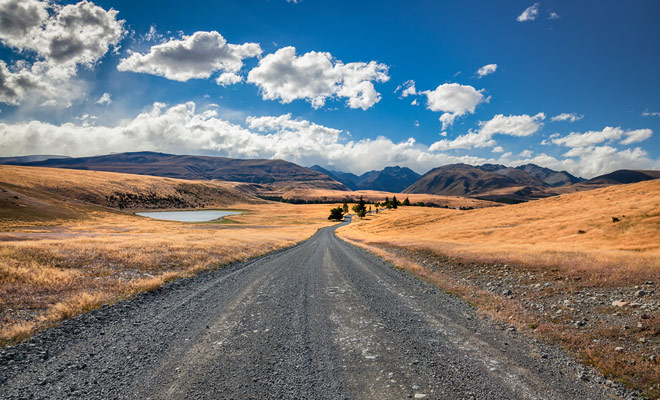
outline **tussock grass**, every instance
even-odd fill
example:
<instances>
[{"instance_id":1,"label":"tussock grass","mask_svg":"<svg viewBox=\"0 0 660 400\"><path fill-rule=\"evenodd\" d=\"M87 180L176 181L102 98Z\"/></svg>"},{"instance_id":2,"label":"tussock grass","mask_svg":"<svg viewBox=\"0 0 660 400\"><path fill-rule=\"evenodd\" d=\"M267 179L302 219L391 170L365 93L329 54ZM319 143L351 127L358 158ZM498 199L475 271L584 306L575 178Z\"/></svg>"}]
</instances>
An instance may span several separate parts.
<instances>
[{"instance_id":1,"label":"tussock grass","mask_svg":"<svg viewBox=\"0 0 660 400\"><path fill-rule=\"evenodd\" d=\"M504 262L525 266L550 266L558 268L570 275L578 275L610 285L625 284L652 278L660 272L660 180L577 193L510 206L464 211L410 207L380 213L339 230L338 234L349 239L357 239L367 242L385 242L407 247L426 248L448 256L473 259L479 262ZM612 223L612 217L620 218L620 222ZM580 229L587 233L578 234Z\"/></svg>"},{"instance_id":2,"label":"tussock grass","mask_svg":"<svg viewBox=\"0 0 660 400\"><path fill-rule=\"evenodd\" d=\"M660 370L657 358L657 347L660 334L660 318L655 307L644 311L632 307L616 308L609 303L625 295L627 300L657 305L657 283L660 278L660 180L577 193L510 206L466 211L406 207L382 212L339 229L338 235L430 281L473 304L484 314L495 320L561 345L583 362L596 368L607 377L625 384L652 398L660 398ZM600 306L589 303L557 307L563 312L549 306L577 301L577 293L589 293L584 298L599 294L603 300ZM514 296L503 296L501 286L492 291L491 282L513 285ZM656 294L641 298L632 295L639 288L655 288ZM573 319L589 316L588 325L576 329Z\"/></svg>"},{"instance_id":3,"label":"tussock grass","mask_svg":"<svg viewBox=\"0 0 660 400\"><path fill-rule=\"evenodd\" d=\"M218 201L204 206L242 211L226 220L203 223L183 223L157 220L98 206L107 194L119 191L138 194L149 191L161 197L178 193L175 189L183 182L185 190L193 190L190 182L164 178L100 172L0 166L0 202L4 200L14 205L0 213L0 345L24 340L36 331L106 303L111 303L142 291L159 289L168 280L191 276L198 272L249 259L299 242L313 235L319 228L330 225L327 205L297 205L263 202L238 194L248 202L231 202L237 192L218 182L191 182L204 188L201 193Z\"/></svg>"}]
</instances>

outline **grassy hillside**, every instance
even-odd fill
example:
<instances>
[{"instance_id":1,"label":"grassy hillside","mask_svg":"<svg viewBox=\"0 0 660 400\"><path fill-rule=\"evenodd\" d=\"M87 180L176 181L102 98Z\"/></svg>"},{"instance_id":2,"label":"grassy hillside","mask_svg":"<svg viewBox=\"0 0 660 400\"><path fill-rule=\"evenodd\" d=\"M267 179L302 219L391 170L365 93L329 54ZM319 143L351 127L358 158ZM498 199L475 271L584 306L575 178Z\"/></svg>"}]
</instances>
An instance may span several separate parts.
<instances>
[{"instance_id":1,"label":"grassy hillside","mask_svg":"<svg viewBox=\"0 0 660 400\"><path fill-rule=\"evenodd\" d=\"M569 194L516 205L465 211L408 207L385 211L339 229L337 234L462 297L507 329L526 331L563 346L584 362L598 368L608 379L621 381L653 398L660 398L660 370L657 359L660 343L660 179Z\"/></svg>"},{"instance_id":2,"label":"grassy hillside","mask_svg":"<svg viewBox=\"0 0 660 400\"><path fill-rule=\"evenodd\" d=\"M660 180L655 180L628 185L616 186L544 199L512 206L482 209L460 212L452 210L421 208L406 208L396 212L384 213L341 230L343 235L368 240L395 240L400 243L412 243L440 248L453 248L480 254L487 252L499 255L509 254L508 258L530 256L529 262L536 263L550 261L564 254L590 254L595 264L590 266L585 260L584 267L602 268L606 265L621 271L621 262L605 262L609 257L622 258L625 266L647 270L659 267L658 253L660 249Z\"/></svg>"},{"instance_id":3,"label":"grassy hillside","mask_svg":"<svg viewBox=\"0 0 660 400\"><path fill-rule=\"evenodd\" d=\"M0 165L0 221L25 220L44 220L56 218L75 218L80 216L80 206L93 205L125 210L199 208L221 207L229 204L258 202L259 200L234 189L232 185L217 181L194 181L106 172L55 169L51 168L12 166Z\"/></svg>"},{"instance_id":4,"label":"grassy hillside","mask_svg":"<svg viewBox=\"0 0 660 400\"><path fill-rule=\"evenodd\" d=\"M77 314L142 291L158 288L168 280L253 257L294 244L311 236L320 228L328 225L328 205L296 205L264 202L248 196L221 182L200 182L113 173L26 167L0 166L0 344L19 340L42 328ZM138 209L163 208L224 208L243 212L223 220L204 223L184 223L163 221L136 216L132 212ZM112 198L119 193L124 202L119 204Z\"/></svg>"}]
</instances>

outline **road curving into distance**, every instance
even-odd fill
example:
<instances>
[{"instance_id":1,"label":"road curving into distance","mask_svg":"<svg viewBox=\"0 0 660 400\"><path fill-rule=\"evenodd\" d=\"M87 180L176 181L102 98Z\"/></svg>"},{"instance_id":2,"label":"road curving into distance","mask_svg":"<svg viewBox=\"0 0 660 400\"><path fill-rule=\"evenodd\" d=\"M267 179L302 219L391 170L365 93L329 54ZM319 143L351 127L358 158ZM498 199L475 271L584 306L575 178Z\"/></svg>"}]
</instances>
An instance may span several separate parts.
<instances>
[{"instance_id":1,"label":"road curving into distance","mask_svg":"<svg viewBox=\"0 0 660 400\"><path fill-rule=\"evenodd\" d=\"M142 294L133 299L89 313L42 332L26 343L0 350L0 398L173 399L395 399L416 398L441 399L595 399L619 398L614 389L597 385L587 372L559 350L542 344L478 318L474 309L460 300L335 237L335 227L326 228L297 246L253 260L168 284L163 290Z\"/></svg>"}]
</instances>

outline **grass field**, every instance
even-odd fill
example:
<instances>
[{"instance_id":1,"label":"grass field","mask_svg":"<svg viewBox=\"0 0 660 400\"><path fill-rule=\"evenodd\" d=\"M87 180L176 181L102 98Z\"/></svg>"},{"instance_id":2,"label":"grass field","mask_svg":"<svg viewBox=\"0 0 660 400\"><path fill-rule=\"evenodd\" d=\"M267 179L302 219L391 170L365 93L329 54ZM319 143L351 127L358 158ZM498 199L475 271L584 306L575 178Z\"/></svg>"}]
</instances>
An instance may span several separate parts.
<instances>
[{"instance_id":1,"label":"grass field","mask_svg":"<svg viewBox=\"0 0 660 400\"><path fill-rule=\"evenodd\" d=\"M112 302L141 291L158 288L167 280L189 276L199 271L249 259L274 250L292 245L313 235L320 228L328 225L328 205L295 205L265 202L244 195L219 182L201 182L111 173L0 166L0 282L0 344L24 339L37 330L105 303ZM191 203L206 208L236 209L244 212L219 221L194 224L162 221L136 216L131 211L154 208L163 204L171 206L166 208L190 208ZM118 211L117 204L108 204L107 197L120 192L133 201L128 208L131 212Z\"/></svg>"},{"instance_id":2,"label":"grass field","mask_svg":"<svg viewBox=\"0 0 660 400\"><path fill-rule=\"evenodd\" d=\"M654 398L660 397L660 253L660 180L570 194L516 205L465 211L411 207L385 211L337 230L338 235L381 256L397 265L423 277L476 305L484 314L518 330L526 330L565 347L584 362L597 368L611 379L620 381Z\"/></svg>"},{"instance_id":3,"label":"grass field","mask_svg":"<svg viewBox=\"0 0 660 400\"><path fill-rule=\"evenodd\" d=\"M399 201L403 201L407 197L412 204L420 202L428 204L432 204L437 207L446 207L455 208L464 207L481 208L485 207L502 206L499 203L472 198L453 196L447 196L427 194L411 194L397 193L369 190L347 191L321 189L303 188L297 187L276 191L264 191L258 192L259 195L276 196L289 200L299 200L333 202L341 202L345 199L359 199L361 195L365 201L372 202L382 201L387 197L391 198L395 195ZM239 188L243 184L236 184Z\"/></svg>"}]
</instances>

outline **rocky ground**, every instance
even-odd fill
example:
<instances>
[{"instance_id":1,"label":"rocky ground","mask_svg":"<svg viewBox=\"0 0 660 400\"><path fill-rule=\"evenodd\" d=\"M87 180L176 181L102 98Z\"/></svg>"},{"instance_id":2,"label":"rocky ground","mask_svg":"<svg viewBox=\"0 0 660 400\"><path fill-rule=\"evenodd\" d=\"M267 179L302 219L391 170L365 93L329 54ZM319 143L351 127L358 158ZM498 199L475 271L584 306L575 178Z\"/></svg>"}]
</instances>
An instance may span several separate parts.
<instances>
[{"instance_id":1,"label":"rocky ground","mask_svg":"<svg viewBox=\"0 0 660 400\"><path fill-rule=\"evenodd\" d=\"M565 276L559 270L551 268L514 266L505 264L481 264L442 256L428 249L411 249L382 244L377 247L393 255L410 261L428 270L440 273L446 280L442 286L450 290L457 288L462 297L469 301L480 304L480 308L500 322L503 329L522 330L537 334L569 349L586 363L596 366L608 376L596 379L600 382L611 384L618 381L643 390L653 397L660 396L660 280L625 286L592 282L577 275Z\"/></svg>"}]
</instances>

